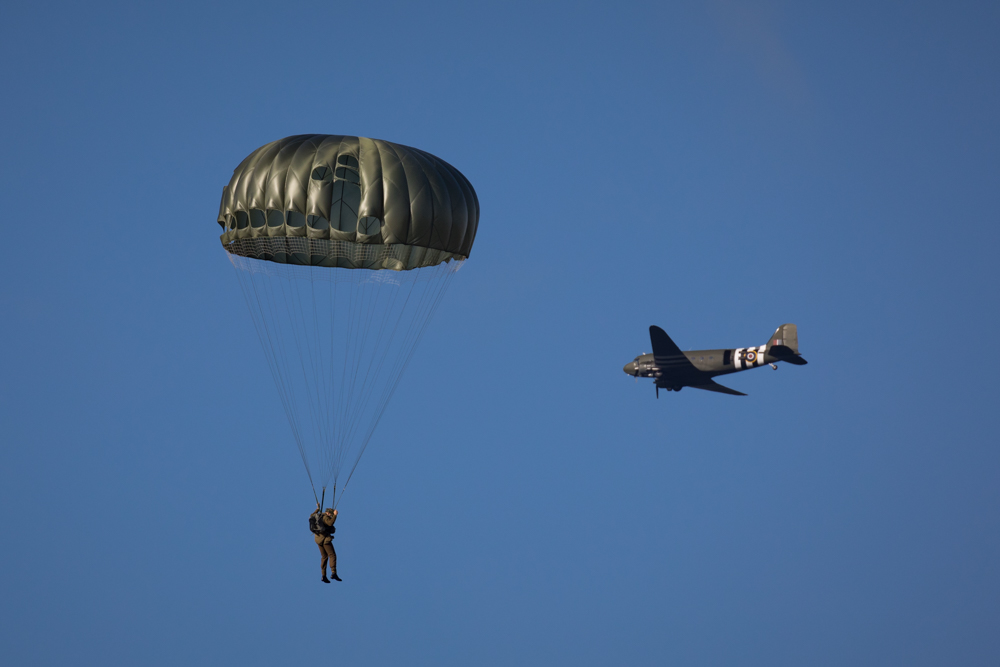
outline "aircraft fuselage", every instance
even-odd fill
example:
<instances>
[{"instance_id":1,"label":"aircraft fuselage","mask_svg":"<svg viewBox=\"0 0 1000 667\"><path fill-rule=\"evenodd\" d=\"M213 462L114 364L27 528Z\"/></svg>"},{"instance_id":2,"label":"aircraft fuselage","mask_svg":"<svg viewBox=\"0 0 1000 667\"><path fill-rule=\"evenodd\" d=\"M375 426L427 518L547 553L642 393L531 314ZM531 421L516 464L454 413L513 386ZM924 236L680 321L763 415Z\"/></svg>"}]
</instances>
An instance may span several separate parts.
<instances>
[{"instance_id":1,"label":"aircraft fuselage","mask_svg":"<svg viewBox=\"0 0 1000 667\"><path fill-rule=\"evenodd\" d=\"M733 373L761 366L783 360L767 353L767 344L754 347L744 348L686 351L682 352L695 370L712 377ZM638 356L623 368L625 373L638 377L663 377L665 369L657 367L652 353Z\"/></svg>"},{"instance_id":2,"label":"aircraft fuselage","mask_svg":"<svg viewBox=\"0 0 1000 667\"><path fill-rule=\"evenodd\" d=\"M798 353L797 330L795 324L785 324L778 328L766 344L742 348L681 351L663 330L655 326L649 327L653 353L640 355L623 367L624 372L635 377L654 378L657 391L661 388L677 391L686 386L733 395L746 395L739 392L717 384L711 378L756 368L768 364L776 369L775 362L783 361L796 365L805 365L806 361Z\"/></svg>"}]
</instances>

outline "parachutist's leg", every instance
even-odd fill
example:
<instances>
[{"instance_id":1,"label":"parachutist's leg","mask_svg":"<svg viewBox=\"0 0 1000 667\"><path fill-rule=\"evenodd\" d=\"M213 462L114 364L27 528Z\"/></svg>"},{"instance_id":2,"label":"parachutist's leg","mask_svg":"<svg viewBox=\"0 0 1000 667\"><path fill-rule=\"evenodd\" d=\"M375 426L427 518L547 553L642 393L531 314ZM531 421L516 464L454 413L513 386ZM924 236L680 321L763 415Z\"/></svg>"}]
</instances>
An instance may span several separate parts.
<instances>
[{"instance_id":1,"label":"parachutist's leg","mask_svg":"<svg viewBox=\"0 0 1000 667\"><path fill-rule=\"evenodd\" d=\"M338 581L341 581L337 573L337 558L335 550L331 542L323 544L329 557L331 578Z\"/></svg>"},{"instance_id":2,"label":"parachutist's leg","mask_svg":"<svg viewBox=\"0 0 1000 667\"><path fill-rule=\"evenodd\" d=\"M321 554L321 569L322 581L329 583L329 580L326 573L328 560L328 554L325 548L325 544L318 544L319 549Z\"/></svg>"}]
</instances>

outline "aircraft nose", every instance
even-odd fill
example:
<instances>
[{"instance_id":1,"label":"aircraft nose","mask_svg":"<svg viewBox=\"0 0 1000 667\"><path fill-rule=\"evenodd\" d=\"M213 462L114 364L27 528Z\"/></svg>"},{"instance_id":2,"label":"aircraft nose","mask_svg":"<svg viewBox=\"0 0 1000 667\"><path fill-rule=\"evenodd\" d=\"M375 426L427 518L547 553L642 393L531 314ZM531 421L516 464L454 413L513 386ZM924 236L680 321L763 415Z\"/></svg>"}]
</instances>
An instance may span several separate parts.
<instances>
[{"instance_id":1,"label":"aircraft nose","mask_svg":"<svg viewBox=\"0 0 1000 667\"><path fill-rule=\"evenodd\" d=\"M623 371L627 374L631 375L635 375L635 362L630 362L623 367Z\"/></svg>"}]
</instances>

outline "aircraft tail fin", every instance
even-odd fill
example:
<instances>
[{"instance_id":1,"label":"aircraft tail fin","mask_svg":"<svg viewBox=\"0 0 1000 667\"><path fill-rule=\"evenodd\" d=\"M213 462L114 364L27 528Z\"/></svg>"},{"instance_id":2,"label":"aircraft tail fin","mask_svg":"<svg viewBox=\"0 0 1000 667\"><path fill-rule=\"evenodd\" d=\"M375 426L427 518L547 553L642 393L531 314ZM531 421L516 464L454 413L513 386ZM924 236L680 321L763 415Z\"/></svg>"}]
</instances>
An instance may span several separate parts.
<instances>
[{"instance_id":1,"label":"aircraft tail fin","mask_svg":"<svg viewBox=\"0 0 1000 667\"><path fill-rule=\"evenodd\" d=\"M783 346L789 348L793 354L799 354L798 344L797 325L789 323L780 326L772 335L768 343L769 346Z\"/></svg>"}]
</instances>

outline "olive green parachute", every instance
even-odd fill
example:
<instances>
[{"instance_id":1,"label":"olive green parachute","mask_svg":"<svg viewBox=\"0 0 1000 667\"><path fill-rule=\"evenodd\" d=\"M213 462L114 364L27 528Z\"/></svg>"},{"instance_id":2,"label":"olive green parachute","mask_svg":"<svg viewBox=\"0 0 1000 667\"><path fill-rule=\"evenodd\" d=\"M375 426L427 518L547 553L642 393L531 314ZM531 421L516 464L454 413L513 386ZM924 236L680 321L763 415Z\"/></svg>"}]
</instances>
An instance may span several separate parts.
<instances>
[{"instance_id":1,"label":"olive green parachute","mask_svg":"<svg viewBox=\"0 0 1000 667\"><path fill-rule=\"evenodd\" d=\"M222 243L229 253L281 263L375 269L412 269L470 256L479 218L478 200L470 183L456 168L424 151L375 139L334 135L298 135L267 144L252 153L237 167L228 186L224 188L218 221L223 227Z\"/></svg>"},{"instance_id":2,"label":"olive green parachute","mask_svg":"<svg viewBox=\"0 0 1000 667\"><path fill-rule=\"evenodd\" d=\"M237 167L223 193L217 222L223 227L221 241L236 272L278 392L277 403L268 396L241 397L241 401L266 413L284 411L313 488L331 486L335 497L342 472L348 473L339 488L342 493L368 444L429 321L453 277L471 253L479 218L479 203L472 185L455 167L424 151L380 140L338 135L299 135L272 142L254 151ZM428 414L425 422L408 425L409 433L400 446L415 446L442 424Z\"/></svg>"}]
</instances>

